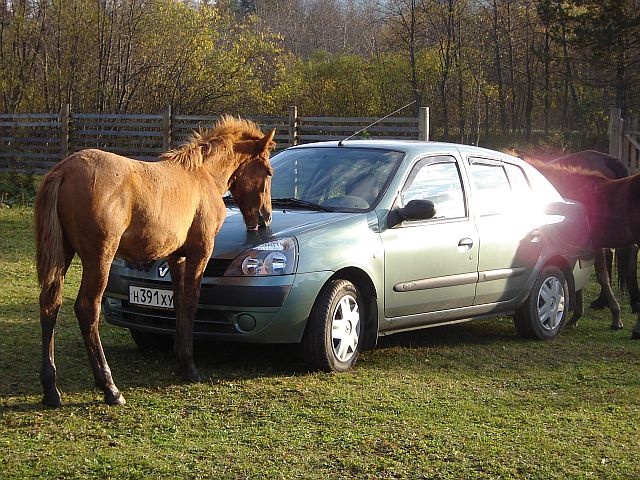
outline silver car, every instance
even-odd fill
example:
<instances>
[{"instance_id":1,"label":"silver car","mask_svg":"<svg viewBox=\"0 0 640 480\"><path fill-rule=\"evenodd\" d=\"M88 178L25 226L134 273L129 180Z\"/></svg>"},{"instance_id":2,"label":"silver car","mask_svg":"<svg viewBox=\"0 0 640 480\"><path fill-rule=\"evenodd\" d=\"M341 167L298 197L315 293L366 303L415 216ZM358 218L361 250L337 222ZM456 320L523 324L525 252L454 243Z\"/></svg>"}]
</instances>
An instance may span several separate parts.
<instances>
[{"instance_id":1,"label":"silver car","mask_svg":"<svg viewBox=\"0 0 640 480\"><path fill-rule=\"evenodd\" d=\"M517 333L527 338L550 339L558 335L575 304L576 292L584 287L594 262L583 206L565 201L544 177L522 160L491 150L447 143L369 140L350 140L302 145L286 149L272 158L274 173L272 186L273 220L269 228L246 232L242 217L229 197L227 218L215 241L215 249L203 277L199 309L193 329L196 335L243 342L300 343L305 360L313 368L329 371L343 371L352 367L363 349L374 347L380 335L500 315L512 315ZM109 323L128 328L137 344L145 346L161 342L174 332L175 325L170 275L164 259L146 265L117 260L113 263L102 307Z\"/></svg>"}]
</instances>

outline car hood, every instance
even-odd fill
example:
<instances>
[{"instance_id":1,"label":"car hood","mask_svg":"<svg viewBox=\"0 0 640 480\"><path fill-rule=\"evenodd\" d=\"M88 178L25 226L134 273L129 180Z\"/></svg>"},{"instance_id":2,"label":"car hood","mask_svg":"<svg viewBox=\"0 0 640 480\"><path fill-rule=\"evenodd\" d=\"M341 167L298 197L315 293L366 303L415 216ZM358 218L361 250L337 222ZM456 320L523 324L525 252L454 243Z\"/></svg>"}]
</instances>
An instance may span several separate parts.
<instances>
[{"instance_id":1,"label":"car hood","mask_svg":"<svg viewBox=\"0 0 640 480\"><path fill-rule=\"evenodd\" d=\"M351 217L364 214L360 213L347 213L292 209L274 209L272 213L272 224L268 227L261 227L256 231L247 231L242 215L237 207L227 207L227 215L221 229L216 236L214 250L212 257L224 259L234 258L242 252L251 247L279 238L296 236L302 232L310 230Z\"/></svg>"}]
</instances>

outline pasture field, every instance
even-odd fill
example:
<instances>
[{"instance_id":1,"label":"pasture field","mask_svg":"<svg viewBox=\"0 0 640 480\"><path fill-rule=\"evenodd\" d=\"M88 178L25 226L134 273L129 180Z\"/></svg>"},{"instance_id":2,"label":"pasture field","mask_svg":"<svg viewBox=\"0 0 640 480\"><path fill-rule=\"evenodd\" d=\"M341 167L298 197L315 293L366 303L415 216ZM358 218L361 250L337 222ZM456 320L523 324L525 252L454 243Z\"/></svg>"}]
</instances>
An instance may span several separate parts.
<instances>
[{"instance_id":1,"label":"pasture field","mask_svg":"<svg viewBox=\"0 0 640 480\"><path fill-rule=\"evenodd\" d=\"M197 343L195 356L203 381L198 384L183 384L176 375L174 358L170 353L137 349L127 331L101 323L103 343L115 380L128 402L124 407L109 407L102 403L102 393L95 388L72 306L78 286L80 267L76 262L70 270L56 336L58 381L66 405L58 409L43 408L39 381L40 329L38 318L31 207L0 208L0 477L4 479L47 478L100 478L340 479L417 478L450 479L640 479L640 342L629 339L634 317L623 299L624 331L611 332L609 313L590 310L577 327L565 331L556 341L544 343L519 339L508 317L382 338L376 350L364 353L354 371L342 374L309 373L297 359L293 347ZM586 294L588 300L594 297L595 283Z\"/></svg>"}]
</instances>

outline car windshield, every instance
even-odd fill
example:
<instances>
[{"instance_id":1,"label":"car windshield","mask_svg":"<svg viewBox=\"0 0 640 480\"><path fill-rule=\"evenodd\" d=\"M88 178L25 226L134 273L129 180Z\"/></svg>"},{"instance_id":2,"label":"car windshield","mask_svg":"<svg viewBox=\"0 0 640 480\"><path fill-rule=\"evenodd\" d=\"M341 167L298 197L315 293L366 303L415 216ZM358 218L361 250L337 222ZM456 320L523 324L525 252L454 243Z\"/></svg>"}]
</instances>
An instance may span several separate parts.
<instances>
[{"instance_id":1,"label":"car windshield","mask_svg":"<svg viewBox=\"0 0 640 480\"><path fill-rule=\"evenodd\" d=\"M272 201L276 206L280 201L291 206L306 207L320 206L322 210L341 211L365 211L374 207L389 183L390 178L404 156L404 152L369 148L330 147L315 147L286 150L271 158L274 171L272 183Z\"/></svg>"}]
</instances>

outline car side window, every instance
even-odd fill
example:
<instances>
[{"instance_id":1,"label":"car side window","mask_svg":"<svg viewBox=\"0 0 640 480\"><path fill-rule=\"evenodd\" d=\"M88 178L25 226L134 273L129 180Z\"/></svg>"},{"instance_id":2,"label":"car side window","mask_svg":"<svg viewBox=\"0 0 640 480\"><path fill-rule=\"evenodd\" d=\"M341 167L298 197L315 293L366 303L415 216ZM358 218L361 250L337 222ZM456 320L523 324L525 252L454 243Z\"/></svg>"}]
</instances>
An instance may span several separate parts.
<instances>
[{"instance_id":1,"label":"car side window","mask_svg":"<svg viewBox=\"0 0 640 480\"><path fill-rule=\"evenodd\" d=\"M404 207L410 200L418 199L429 200L435 205L435 219L446 219L466 217L465 198L459 168L454 157L442 156L421 160L413 169L402 193L402 203Z\"/></svg>"},{"instance_id":2,"label":"car side window","mask_svg":"<svg viewBox=\"0 0 640 480\"><path fill-rule=\"evenodd\" d=\"M494 215L512 211L520 206L530 198L531 189L524 173L520 168L514 165L490 162L479 159L470 159L471 163L470 170L472 183L474 191L474 205L480 215Z\"/></svg>"}]
</instances>

